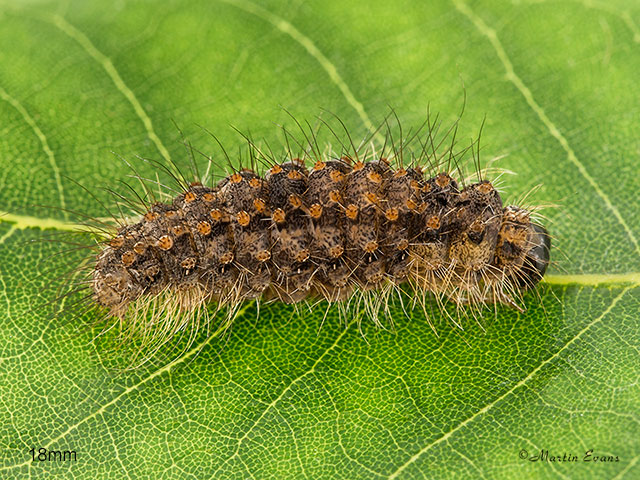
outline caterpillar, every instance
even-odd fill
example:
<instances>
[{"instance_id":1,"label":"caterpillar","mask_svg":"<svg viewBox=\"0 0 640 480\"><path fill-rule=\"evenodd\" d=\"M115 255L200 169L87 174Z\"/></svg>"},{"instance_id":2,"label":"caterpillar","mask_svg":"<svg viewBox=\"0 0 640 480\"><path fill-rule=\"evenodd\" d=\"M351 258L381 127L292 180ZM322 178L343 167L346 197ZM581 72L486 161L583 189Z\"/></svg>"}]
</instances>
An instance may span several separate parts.
<instances>
[{"instance_id":1,"label":"caterpillar","mask_svg":"<svg viewBox=\"0 0 640 480\"><path fill-rule=\"evenodd\" d=\"M175 175L181 190L171 198L157 201L150 192L137 203L144 211L139 218L126 220L97 234L96 251L86 266L89 303L127 330L141 332L156 349L176 333L199 324L214 304L214 315L226 307L224 329L229 327L239 306L248 300L294 303L319 300L343 305L356 295L369 295L378 305L393 292L407 292L414 302L424 304L426 298L447 299L462 308L476 308L489 304L504 304L522 311L522 293L535 287L544 275L550 259L550 234L535 218L535 209L503 204L499 190L478 171L475 183L458 177L460 157L470 149L454 152L454 143L439 155L433 141L433 129L430 124L417 152L408 152L410 142L393 140L389 132L380 152L372 147L362 151L371 135L357 148L352 142L339 153L319 149L313 130L299 143L303 155L295 156L290 147L280 156L266 153L248 139L252 168L235 167L217 183ZM259 161L267 165L262 175L255 166ZM376 306L370 314L377 321Z\"/></svg>"}]
</instances>

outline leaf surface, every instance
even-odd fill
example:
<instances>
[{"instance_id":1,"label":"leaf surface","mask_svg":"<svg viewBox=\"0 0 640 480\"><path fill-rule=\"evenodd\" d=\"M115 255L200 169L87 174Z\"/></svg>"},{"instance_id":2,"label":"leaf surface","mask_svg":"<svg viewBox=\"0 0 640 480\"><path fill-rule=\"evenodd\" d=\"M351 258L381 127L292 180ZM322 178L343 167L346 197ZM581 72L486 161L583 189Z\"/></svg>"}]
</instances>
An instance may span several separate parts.
<instances>
[{"instance_id":1,"label":"leaf surface","mask_svg":"<svg viewBox=\"0 0 640 480\"><path fill-rule=\"evenodd\" d=\"M461 478L634 478L640 475L639 411L640 213L639 138L640 7L633 2L441 0L429 2L368 2L129 1L112 4L94 1L1 3L0 11L0 211L0 366L0 477L5 478ZM481 158L503 157L496 164L517 174L503 177L503 198L515 201L541 183L526 202L557 205L545 211L554 240L554 261L540 302L532 295L524 315L502 308L481 327L470 321L458 332L436 311L437 337L417 309L408 320L393 303L394 329L342 323L335 315L278 305L247 306L226 341L201 335L186 356L119 374L109 367L101 343L69 313L51 317L32 310L44 291L77 256L56 242L29 242L65 228L81 214L105 216L99 201L111 201L104 188L130 178L115 154L187 164L176 122L199 151L212 152L217 144L198 125L215 132L233 155L242 141L229 124L275 146L283 142L275 124L292 124L284 109L313 123L324 109L339 115L359 139L394 107L405 126L419 126L429 108L451 123L462 108L464 90L467 98L459 139L473 138L485 116ZM76 462L31 462L30 448L77 451ZM576 455L577 461L529 461L545 449L551 456ZM140 175L155 178L154 164L138 160ZM596 455L618 457L612 462L583 461L586 450ZM222 156L214 172L224 174Z\"/></svg>"}]
</instances>

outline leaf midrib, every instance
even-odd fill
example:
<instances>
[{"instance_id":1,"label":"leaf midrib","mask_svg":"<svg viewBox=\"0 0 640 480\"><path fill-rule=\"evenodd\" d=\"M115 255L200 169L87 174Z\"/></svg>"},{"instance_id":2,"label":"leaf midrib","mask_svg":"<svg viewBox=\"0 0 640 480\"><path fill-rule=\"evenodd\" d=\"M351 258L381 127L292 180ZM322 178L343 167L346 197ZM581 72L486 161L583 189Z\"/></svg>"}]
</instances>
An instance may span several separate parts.
<instances>
[{"instance_id":1,"label":"leaf midrib","mask_svg":"<svg viewBox=\"0 0 640 480\"><path fill-rule=\"evenodd\" d=\"M607 274L592 274L588 273L580 274L554 274L546 275L543 280L545 284L561 286L577 285L597 287L600 286L625 286L640 287L640 272L625 272L627 273ZM0 211L0 223L7 223L12 224L12 230L22 230L32 228L44 230L51 229L76 233L93 231L92 226L70 222L66 222L52 218L44 218L22 215L11 214L7 212Z\"/></svg>"}]
</instances>

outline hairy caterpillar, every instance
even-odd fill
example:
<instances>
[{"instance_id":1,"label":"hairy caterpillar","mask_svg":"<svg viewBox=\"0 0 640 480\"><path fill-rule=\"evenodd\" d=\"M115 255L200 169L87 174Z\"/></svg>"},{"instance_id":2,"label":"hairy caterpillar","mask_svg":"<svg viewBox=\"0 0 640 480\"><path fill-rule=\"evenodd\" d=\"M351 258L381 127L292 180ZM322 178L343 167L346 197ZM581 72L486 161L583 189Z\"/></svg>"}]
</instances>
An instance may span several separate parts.
<instances>
[{"instance_id":1,"label":"hairy caterpillar","mask_svg":"<svg viewBox=\"0 0 640 480\"><path fill-rule=\"evenodd\" d=\"M181 191L167 200L158 200L148 188L137 203L144 211L140 219L124 220L97 233L96 252L87 265L83 288L88 288L90 306L99 309L105 317L116 319L124 330L141 334L155 350L177 332L199 326L209 304L216 304L215 312L226 309L222 328L228 328L240 304L251 299L296 303L308 300L342 304L357 295L370 299L367 304L374 322L383 299L403 288L415 302L423 305L429 295L473 309L498 302L522 310L521 293L540 282L549 263L550 237L544 227L532 220L532 209L503 204L498 190L478 171L474 184L455 177L461 157L475 145L456 153L453 142L440 154L434 140L435 127L429 123L421 140L422 127L409 139L394 140L389 129L381 152L370 146L371 135L358 148L351 142L338 153L319 149L314 131L300 127L305 139L297 142L302 155L294 155L289 146L281 157L265 152L248 139L252 168L235 167L216 184L175 174ZM421 148L411 154L409 144L417 139ZM258 161L267 166L264 176L255 170Z\"/></svg>"}]
</instances>

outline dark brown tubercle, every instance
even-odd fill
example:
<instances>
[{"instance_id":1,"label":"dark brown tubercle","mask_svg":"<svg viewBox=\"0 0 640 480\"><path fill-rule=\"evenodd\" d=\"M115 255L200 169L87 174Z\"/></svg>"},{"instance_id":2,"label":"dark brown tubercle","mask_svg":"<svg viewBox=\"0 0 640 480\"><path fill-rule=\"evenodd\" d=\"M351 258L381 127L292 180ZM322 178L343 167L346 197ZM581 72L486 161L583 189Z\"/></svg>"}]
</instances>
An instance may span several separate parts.
<instances>
[{"instance_id":1,"label":"dark brown tubercle","mask_svg":"<svg viewBox=\"0 0 640 480\"><path fill-rule=\"evenodd\" d=\"M500 195L490 182L484 181L462 187L446 172L426 179L418 168L393 168L385 161L353 162L339 159L318 162L309 170L299 159L273 166L263 177L249 170L238 171L212 187L195 184L168 204L156 203L140 221L120 228L102 249L96 260L92 283L95 301L117 316L123 316L132 302L168 292L195 289L208 301L236 303L253 298L275 299L290 303L320 297L332 302L349 298L355 290L383 289L406 282L416 290L445 296L457 303L499 302L514 305L513 292L535 286L542 278L549 262L550 238L545 228L532 222L528 211L514 206L503 207Z\"/></svg>"}]
</instances>

